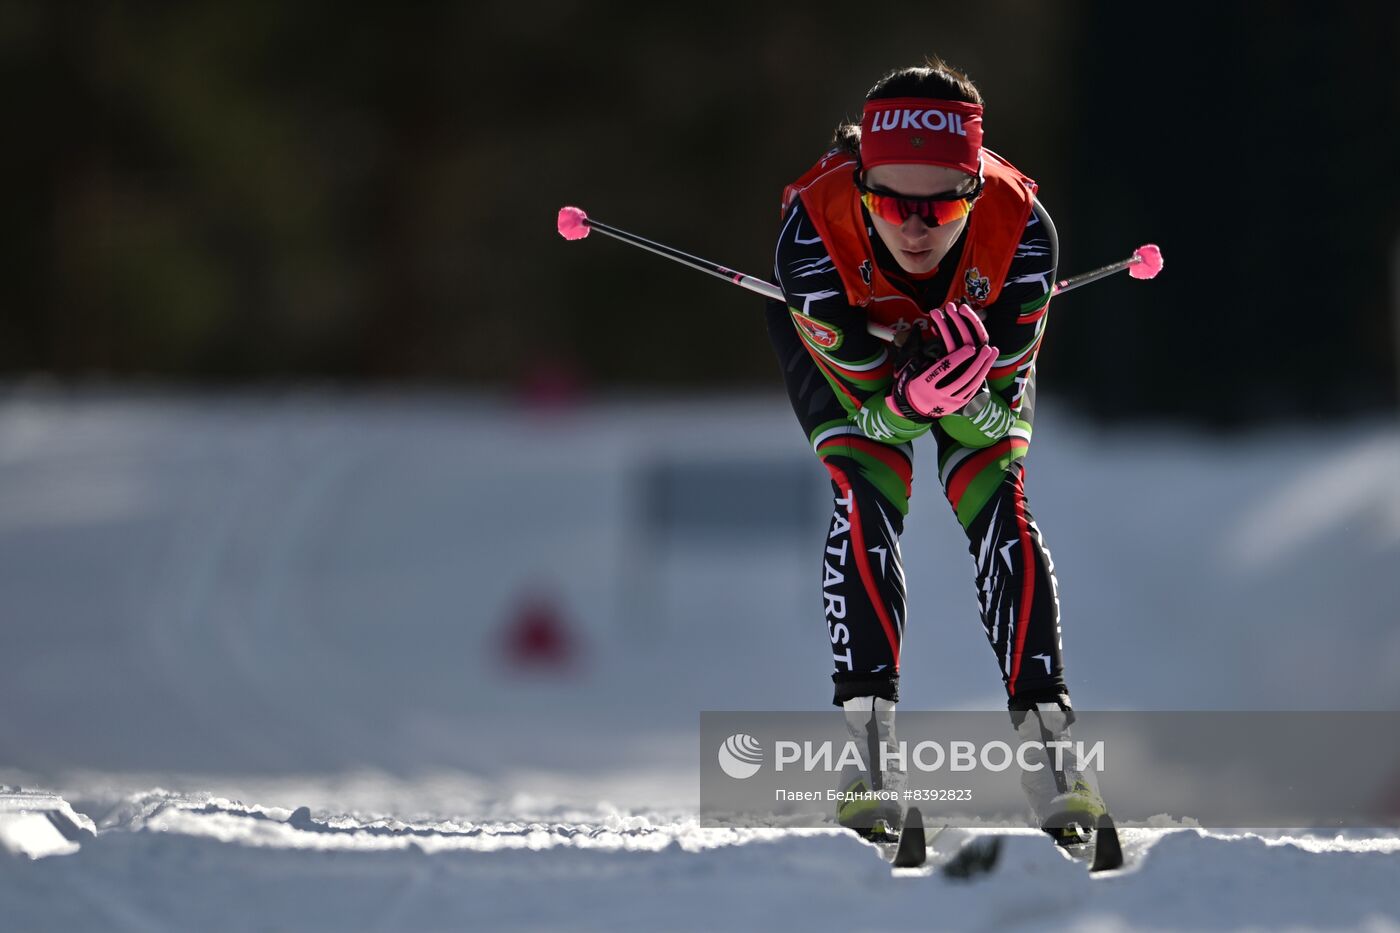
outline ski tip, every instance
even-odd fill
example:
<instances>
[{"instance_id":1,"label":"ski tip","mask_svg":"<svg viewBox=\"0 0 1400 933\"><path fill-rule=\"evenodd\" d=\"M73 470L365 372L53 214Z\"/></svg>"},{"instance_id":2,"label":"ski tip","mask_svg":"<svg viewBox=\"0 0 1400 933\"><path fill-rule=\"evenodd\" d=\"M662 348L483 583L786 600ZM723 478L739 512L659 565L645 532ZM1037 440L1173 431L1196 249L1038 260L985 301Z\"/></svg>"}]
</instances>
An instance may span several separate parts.
<instances>
[{"instance_id":1,"label":"ski tip","mask_svg":"<svg viewBox=\"0 0 1400 933\"><path fill-rule=\"evenodd\" d=\"M927 858L927 850L925 832L921 811L917 808L911 807L905 814L899 838L898 848L892 861L895 868L914 868L922 866Z\"/></svg>"},{"instance_id":2,"label":"ski tip","mask_svg":"<svg viewBox=\"0 0 1400 933\"><path fill-rule=\"evenodd\" d=\"M1094 859L1090 871L1094 873L1119 869L1123 866L1124 861L1114 821L1107 812L1098 817L1094 840Z\"/></svg>"},{"instance_id":3,"label":"ski tip","mask_svg":"<svg viewBox=\"0 0 1400 933\"><path fill-rule=\"evenodd\" d=\"M965 843L949 861L942 866L942 873L944 877L957 880L969 880L991 872L998 862L1002 845L1002 837L998 835L986 835L973 838Z\"/></svg>"}]
</instances>

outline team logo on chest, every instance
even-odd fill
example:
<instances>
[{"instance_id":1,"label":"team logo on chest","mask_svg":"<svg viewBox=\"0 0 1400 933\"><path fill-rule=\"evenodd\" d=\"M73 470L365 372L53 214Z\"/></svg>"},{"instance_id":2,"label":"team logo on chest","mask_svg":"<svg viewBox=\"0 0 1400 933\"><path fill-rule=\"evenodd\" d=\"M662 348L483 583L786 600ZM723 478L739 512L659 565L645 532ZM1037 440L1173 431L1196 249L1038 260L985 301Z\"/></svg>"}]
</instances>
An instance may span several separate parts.
<instances>
[{"instance_id":1,"label":"team logo on chest","mask_svg":"<svg viewBox=\"0 0 1400 933\"><path fill-rule=\"evenodd\" d=\"M796 324L811 343L824 350L833 350L839 347L843 341L843 334L839 329L831 325L790 309L791 313Z\"/></svg>"},{"instance_id":2,"label":"team logo on chest","mask_svg":"<svg viewBox=\"0 0 1400 933\"><path fill-rule=\"evenodd\" d=\"M974 266L967 269L965 276L965 289L968 299L972 302L980 303L986 301L991 291L989 278L981 275L978 267Z\"/></svg>"}]
</instances>

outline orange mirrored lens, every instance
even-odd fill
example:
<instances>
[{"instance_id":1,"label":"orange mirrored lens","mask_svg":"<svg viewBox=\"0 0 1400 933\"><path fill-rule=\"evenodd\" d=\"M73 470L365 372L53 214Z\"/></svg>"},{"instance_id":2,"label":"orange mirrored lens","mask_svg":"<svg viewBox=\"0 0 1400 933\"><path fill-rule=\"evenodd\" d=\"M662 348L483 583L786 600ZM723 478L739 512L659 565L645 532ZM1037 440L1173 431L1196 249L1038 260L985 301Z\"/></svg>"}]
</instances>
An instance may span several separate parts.
<instances>
[{"instance_id":1,"label":"orange mirrored lens","mask_svg":"<svg viewBox=\"0 0 1400 933\"><path fill-rule=\"evenodd\" d=\"M869 212L892 224L901 224L910 216L919 216L927 226L937 226L957 220L968 215L971 209L971 202L967 198L954 200L898 197L866 191L862 193L862 201Z\"/></svg>"}]
</instances>

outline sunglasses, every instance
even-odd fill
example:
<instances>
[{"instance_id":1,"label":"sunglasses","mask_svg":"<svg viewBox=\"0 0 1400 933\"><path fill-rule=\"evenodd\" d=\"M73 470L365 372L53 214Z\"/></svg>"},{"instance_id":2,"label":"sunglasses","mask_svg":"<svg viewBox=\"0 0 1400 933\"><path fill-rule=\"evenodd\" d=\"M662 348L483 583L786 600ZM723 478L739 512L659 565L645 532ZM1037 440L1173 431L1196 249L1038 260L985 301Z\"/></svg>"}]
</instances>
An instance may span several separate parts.
<instances>
[{"instance_id":1,"label":"sunglasses","mask_svg":"<svg viewBox=\"0 0 1400 933\"><path fill-rule=\"evenodd\" d=\"M857 174L855 184L861 195L861 200L869 213L895 225L901 224L911 216L918 216L927 226L934 227L949 223L965 217L971 212L974 201L981 195L983 180L978 178L972 192L950 192L933 196L914 197L867 185Z\"/></svg>"}]
</instances>

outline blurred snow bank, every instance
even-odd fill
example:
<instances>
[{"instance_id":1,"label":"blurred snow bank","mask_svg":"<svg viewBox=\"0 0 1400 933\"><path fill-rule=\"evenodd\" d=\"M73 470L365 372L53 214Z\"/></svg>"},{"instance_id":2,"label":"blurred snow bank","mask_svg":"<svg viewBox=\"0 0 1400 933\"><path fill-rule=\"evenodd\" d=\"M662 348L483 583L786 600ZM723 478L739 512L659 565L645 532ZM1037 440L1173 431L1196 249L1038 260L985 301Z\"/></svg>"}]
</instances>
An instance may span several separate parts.
<instances>
[{"instance_id":1,"label":"blurred snow bank","mask_svg":"<svg viewBox=\"0 0 1400 933\"><path fill-rule=\"evenodd\" d=\"M822 709L830 700L828 648L818 593L819 544L830 505L825 479L781 396L624 400L535 415L492 397L432 395L366 396L314 392L180 396L14 389L0 399L0 589L4 591L0 703L23 714L0 718L0 764L44 774L79 769L277 774L460 769L487 776L524 770L603 774L643 766L681 774L693 767L699 709ZM1027 476L1030 502L1055 557L1075 705L1123 708L1391 708L1400 702L1400 485L1400 430L1381 422L1224 438L1175 430L1104 431L1062 415L1051 399L1042 405ZM922 445L904 554L912 598L902 688L908 707L999 707L1000 685L976 615L971 559L934 479L931 448ZM566 638L567 654L534 665L509 646L523 616L543 612Z\"/></svg>"}]
</instances>

